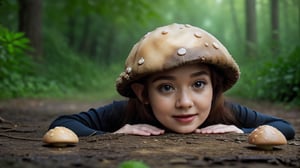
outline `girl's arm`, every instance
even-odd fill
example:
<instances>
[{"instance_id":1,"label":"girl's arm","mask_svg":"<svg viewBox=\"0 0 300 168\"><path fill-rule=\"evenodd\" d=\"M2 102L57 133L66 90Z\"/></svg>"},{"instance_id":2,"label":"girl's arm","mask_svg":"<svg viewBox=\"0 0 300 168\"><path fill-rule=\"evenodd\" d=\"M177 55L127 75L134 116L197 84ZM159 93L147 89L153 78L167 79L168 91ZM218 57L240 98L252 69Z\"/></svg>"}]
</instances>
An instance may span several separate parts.
<instances>
[{"instance_id":1,"label":"girl's arm","mask_svg":"<svg viewBox=\"0 0 300 168\"><path fill-rule=\"evenodd\" d=\"M242 128L241 128L244 132L245 133L249 133L253 131L256 128L261 125L270 125L276 128L282 132L288 140L289 139L293 139L295 135L295 131L291 124L284 120L273 116L260 113L243 106L236 104L232 104L231 107L234 112L237 119L241 124Z\"/></svg>"},{"instance_id":2,"label":"girl's arm","mask_svg":"<svg viewBox=\"0 0 300 168\"><path fill-rule=\"evenodd\" d=\"M60 116L52 122L49 129L53 128L56 126L63 126L68 128L75 132L78 136L89 136L99 134L103 134L107 132L113 132L117 130L123 126L123 122L122 121L125 110L125 107L127 103L127 101L121 101L117 102L114 102L111 104L101 107L97 109L90 109L90 110L86 112L82 112L78 114Z\"/></svg>"}]
</instances>

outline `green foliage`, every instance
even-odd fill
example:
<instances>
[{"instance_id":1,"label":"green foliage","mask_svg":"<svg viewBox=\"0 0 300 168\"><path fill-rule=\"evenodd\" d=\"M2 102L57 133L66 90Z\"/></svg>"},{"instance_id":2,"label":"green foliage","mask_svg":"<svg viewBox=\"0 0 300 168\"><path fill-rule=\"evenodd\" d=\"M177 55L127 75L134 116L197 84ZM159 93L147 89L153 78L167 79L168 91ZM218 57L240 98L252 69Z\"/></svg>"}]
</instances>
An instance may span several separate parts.
<instances>
[{"instance_id":1,"label":"green foliage","mask_svg":"<svg viewBox=\"0 0 300 168\"><path fill-rule=\"evenodd\" d=\"M18 32L12 32L1 26L0 27L0 87L1 93L0 98L21 97L26 96L30 96L34 95L39 92L49 91L50 90L57 89L56 85L52 82L45 79L46 78L35 76L35 65L31 57L27 55L27 52L31 50L29 45L29 41L24 35L24 33Z\"/></svg>"},{"instance_id":2,"label":"green foliage","mask_svg":"<svg viewBox=\"0 0 300 168\"><path fill-rule=\"evenodd\" d=\"M0 60L1 58L0 67L0 76L1 78L5 78L10 75L10 72L20 73L24 73L28 72L28 65L30 61L25 55L25 51L29 49L29 41L28 39L24 37L24 33L16 32L18 33L11 32L4 28L4 27L0 26L0 47L1 51Z\"/></svg>"},{"instance_id":3,"label":"green foliage","mask_svg":"<svg viewBox=\"0 0 300 168\"><path fill-rule=\"evenodd\" d=\"M102 65L96 63L92 61L87 57L75 53L64 43L64 39L54 31L48 31L45 37L46 41L45 45L48 52L46 52L42 60L37 65L30 56L26 54L30 49L29 44L29 40L25 37L23 33L9 31L1 26L0 33L0 89L1 91L0 98L31 97L61 97L65 98L69 97L76 98L75 94L85 92L92 93L93 98L109 98L118 95L115 91L114 83L117 76L121 70L122 66L116 64L108 66L104 64Z\"/></svg>"},{"instance_id":4,"label":"green foliage","mask_svg":"<svg viewBox=\"0 0 300 168\"><path fill-rule=\"evenodd\" d=\"M228 92L232 96L240 96L246 98L258 98L281 101L292 101L299 100L299 88L295 79L299 80L299 72L294 72L299 61L296 55L300 52L289 55L288 59L272 57L272 45L270 18L270 1L257 1L257 51L258 55L252 58L246 57L245 48L245 6L244 1L236 0L227 1L223 0L214 1L208 0L186 0L170 1L154 0L150 1L132 0L91 0L87 1L75 0L60 1L56 0L50 1L43 1L43 40L44 52L38 65L26 54L29 49L28 41L22 33L12 31L18 29L18 18L19 0L0 0L0 23L11 31L2 28L0 30L0 97L62 97L78 95L85 93L89 96L93 94L98 98L111 98L117 95L114 86L115 79L122 70L124 61L134 43L147 32L157 27L171 23L185 23L201 27L215 36L224 44L240 65L241 71L241 78L235 87ZM297 19L299 11L297 0L280 1L279 40L279 50L278 55L282 55L299 44L299 19ZM297 93L297 97L292 96Z\"/></svg>"},{"instance_id":5,"label":"green foliage","mask_svg":"<svg viewBox=\"0 0 300 168\"><path fill-rule=\"evenodd\" d=\"M114 83L123 66L117 65L107 65L95 62L90 59L85 55L76 53L67 45L66 41L58 32L54 30L50 30L46 29L45 44L45 50L47 51L44 56L44 63L39 66L39 75L44 77L51 81L53 81L59 85L61 95L56 96L61 96L68 97L69 94L73 99L76 95L81 93L79 92L93 93L95 98L110 98L116 96L115 87Z\"/></svg>"},{"instance_id":6,"label":"green foliage","mask_svg":"<svg viewBox=\"0 0 300 168\"><path fill-rule=\"evenodd\" d=\"M257 99L270 101L277 102L288 102L295 105L300 105L300 64L300 51L298 46L289 54L275 57L268 56L256 58L257 57L240 59L238 60L243 63L240 64L241 72L241 78L237 83L232 89L228 91L227 95L231 96L244 98L251 99Z\"/></svg>"},{"instance_id":7,"label":"green foliage","mask_svg":"<svg viewBox=\"0 0 300 168\"><path fill-rule=\"evenodd\" d=\"M131 160L129 161L125 161L121 163L118 167L121 168L149 168L149 166L147 166L144 162L140 161L135 161Z\"/></svg>"},{"instance_id":8,"label":"green foliage","mask_svg":"<svg viewBox=\"0 0 300 168\"><path fill-rule=\"evenodd\" d=\"M272 61L266 64L265 65L260 72L257 82L257 97L261 98L274 101L289 102L294 101L300 103L300 63L300 47L296 47L296 48L290 55L278 57L275 61Z\"/></svg>"}]
</instances>

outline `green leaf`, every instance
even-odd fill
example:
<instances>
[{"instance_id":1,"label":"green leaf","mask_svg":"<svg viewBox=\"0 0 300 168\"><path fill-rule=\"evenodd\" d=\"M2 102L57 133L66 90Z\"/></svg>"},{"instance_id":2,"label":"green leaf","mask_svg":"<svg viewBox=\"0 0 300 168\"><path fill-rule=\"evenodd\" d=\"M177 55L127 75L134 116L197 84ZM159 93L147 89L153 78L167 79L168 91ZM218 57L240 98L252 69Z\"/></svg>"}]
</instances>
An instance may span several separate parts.
<instances>
[{"instance_id":1,"label":"green leaf","mask_svg":"<svg viewBox=\"0 0 300 168\"><path fill-rule=\"evenodd\" d=\"M18 32L13 34L13 39L16 39L23 38L25 34L22 32Z\"/></svg>"},{"instance_id":2,"label":"green leaf","mask_svg":"<svg viewBox=\"0 0 300 168\"><path fill-rule=\"evenodd\" d=\"M147 166L144 162L140 161L124 161L126 162L122 162L119 166L119 168L149 168L149 166Z\"/></svg>"}]
</instances>

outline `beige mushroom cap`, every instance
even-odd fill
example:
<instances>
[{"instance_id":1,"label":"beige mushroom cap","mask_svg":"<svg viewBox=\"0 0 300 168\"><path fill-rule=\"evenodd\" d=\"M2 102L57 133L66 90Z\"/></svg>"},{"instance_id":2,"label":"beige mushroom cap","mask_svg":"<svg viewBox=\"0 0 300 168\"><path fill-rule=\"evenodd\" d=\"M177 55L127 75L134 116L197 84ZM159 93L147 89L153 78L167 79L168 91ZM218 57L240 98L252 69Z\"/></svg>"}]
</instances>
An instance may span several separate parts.
<instances>
[{"instance_id":1,"label":"beige mushroom cap","mask_svg":"<svg viewBox=\"0 0 300 168\"><path fill-rule=\"evenodd\" d=\"M271 147L274 146L287 144L287 141L284 135L277 129L271 126L267 125L264 125L260 126L250 133L248 137L248 141L251 145L252 144L263 147L263 146L267 146Z\"/></svg>"},{"instance_id":2,"label":"beige mushroom cap","mask_svg":"<svg viewBox=\"0 0 300 168\"><path fill-rule=\"evenodd\" d=\"M55 146L65 146L75 144L79 142L79 139L77 135L71 130L65 127L59 126L49 130L43 137L43 142L47 144L49 144Z\"/></svg>"},{"instance_id":3,"label":"beige mushroom cap","mask_svg":"<svg viewBox=\"0 0 300 168\"><path fill-rule=\"evenodd\" d=\"M148 33L135 44L131 50L126 60L124 70L120 74L116 81L116 90L122 95L126 97L136 97L136 96L131 88L131 84L153 74L158 73L184 65L189 64L206 64L215 67L220 76L224 78L222 91L225 91L232 87L237 81L240 75L240 70L237 64L231 55L220 41L215 37L213 35L202 29L191 25L174 23L166 26L159 27Z\"/></svg>"}]
</instances>

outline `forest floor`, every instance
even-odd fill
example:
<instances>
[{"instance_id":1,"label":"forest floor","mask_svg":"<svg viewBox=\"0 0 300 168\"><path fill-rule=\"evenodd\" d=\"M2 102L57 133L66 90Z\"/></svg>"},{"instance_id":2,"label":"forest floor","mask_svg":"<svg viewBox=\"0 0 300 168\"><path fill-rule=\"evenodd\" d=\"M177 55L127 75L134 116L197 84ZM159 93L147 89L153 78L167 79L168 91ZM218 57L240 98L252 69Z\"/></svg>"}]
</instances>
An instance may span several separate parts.
<instances>
[{"instance_id":1,"label":"forest floor","mask_svg":"<svg viewBox=\"0 0 300 168\"><path fill-rule=\"evenodd\" d=\"M159 168L206 167L252 167L256 166L261 167L300 167L300 108L287 108L281 105L269 103L239 100L237 102L264 113L274 115L285 119L291 123L296 128L296 136L294 140L289 140L287 145L279 146L270 151L259 150L247 142L247 134L223 134L211 135L189 134L185 135L179 134L167 134L159 136L152 136L148 137L127 135L116 135L108 134L101 136L96 136L81 138L78 144L64 148L50 147L44 144L41 140L51 121L60 115L67 114L76 113L87 110L92 107L99 107L102 103L54 100L50 100L16 99L17 100L0 101L0 167L41 167L45 168L62 167L99 167L103 168L114 167L118 167L122 162L130 160L141 161L153 168Z\"/></svg>"}]
</instances>

